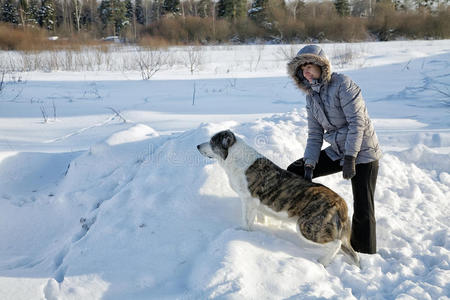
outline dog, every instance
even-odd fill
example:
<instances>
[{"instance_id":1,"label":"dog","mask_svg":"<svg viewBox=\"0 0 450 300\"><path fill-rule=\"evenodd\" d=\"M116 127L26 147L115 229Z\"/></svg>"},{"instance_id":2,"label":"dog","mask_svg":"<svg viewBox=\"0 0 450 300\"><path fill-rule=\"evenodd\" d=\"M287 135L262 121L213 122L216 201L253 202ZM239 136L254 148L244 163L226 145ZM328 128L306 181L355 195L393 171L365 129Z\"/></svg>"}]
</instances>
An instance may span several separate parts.
<instances>
[{"instance_id":1,"label":"dog","mask_svg":"<svg viewBox=\"0 0 450 300\"><path fill-rule=\"evenodd\" d=\"M307 181L302 177L286 170L282 169L251 147L229 130L225 130L217 133L207 142L196 146L201 154L209 158L216 159L226 172L232 189L238 194L242 202L242 224L246 230L252 230L255 219L262 206L264 212L276 217L281 220L296 222L296 227L300 236L315 243L321 244L330 243L332 250L318 260L325 267L331 263L337 253L341 250L356 266L360 267L360 261L359 257L350 244L351 223L348 217L348 210L345 200L324 185Z\"/></svg>"}]
</instances>

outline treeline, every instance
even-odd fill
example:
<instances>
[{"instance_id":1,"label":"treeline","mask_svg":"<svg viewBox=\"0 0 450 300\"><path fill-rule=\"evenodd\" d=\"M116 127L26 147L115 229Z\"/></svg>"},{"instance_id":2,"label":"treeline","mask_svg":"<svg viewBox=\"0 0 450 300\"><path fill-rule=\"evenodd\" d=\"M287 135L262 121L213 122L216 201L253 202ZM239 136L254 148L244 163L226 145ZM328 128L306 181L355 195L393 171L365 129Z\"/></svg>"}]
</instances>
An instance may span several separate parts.
<instances>
[{"instance_id":1,"label":"treeline","mask_svg":"<svg viewBox=\"0 0 450 300\"><path fill-rule=\"evenodd\" d=\"M119 36L122 41L150 44L220 43L229 42L241 43L259 41L269 42L338 41L358 41L371 39L388 40L400 37L411 38L450 38L450 14L447 0L351 0L342 0L315 2L305 2L301 0L221 0L217 1L211 0L113 0L1 0L0 21L11 26L0 30L0 47L5 48L3 40L9 40L9 48L14 48L11 36L12 32L25 31L44 31L49 35L55 35L72 39L99 39L106 36Z\"/></svg>"}]
</instances>

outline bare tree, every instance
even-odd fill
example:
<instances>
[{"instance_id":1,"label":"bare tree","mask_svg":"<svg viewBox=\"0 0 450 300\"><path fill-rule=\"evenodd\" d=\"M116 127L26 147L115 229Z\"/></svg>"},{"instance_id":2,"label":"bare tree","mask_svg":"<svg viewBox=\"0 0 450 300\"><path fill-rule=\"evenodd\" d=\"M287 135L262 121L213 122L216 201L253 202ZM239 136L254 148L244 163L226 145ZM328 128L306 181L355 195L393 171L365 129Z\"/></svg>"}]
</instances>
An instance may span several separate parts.
<instances>
[{"instance_id":1,"label":"bare tree","mask_svg":"<svg viewBox=\"0 0 450 300\"><path fill-rule=\"evenodd\" d=\"M44 105L42 103L40 106L40 110L43 118L43 122L46 123L47 123L48 119L48 114Z\"/></svg>"},{"instance_id":2,"label":"bare tree","mask_svg":"<svg viewBox=\"0 0 450 300\"><path fill-rule=\"evenodd\" d=\"M160 49L152 48L148 48L143 50L138 51L138 53L136 57L138 65L141 71L141 75L143 80L148 80L161 69L162 66L166 64L168 57L168 53Z\"/></svg>"},{"instance_id":3,"label":"bare tree","mask_svg":"<svg viewBox=\"0 0 450 300\"><path fill-rule=\"evenodd\" d=\"M111 110L115 115L114 114L114 118L117 117L123 121L123 123L127 123L127 120L122 116L121 112L111 107L105 107Z\"/></svg>"},{"instance_id":4,"label":"bare tree","mask_svg":"<svg viewBox=\"0 0 450 300\"><path fill-rule=\"evenodd\" d=\"M293 19L296 20L300 10L304 8L305 4L302 0L297 0L287 3L288 10L289 9L292 13Z\"/></svg>"},{"instance_id":5,"label":"bare tree","mask_svg":"<svg viewBox=\"0 0 450 300\"><path fill-rule=\"evenodd\" d=\"M25 31L27 19L26 12L28 9L28 1L26 0L19 0L18 3L18 12L20 23L22 26Z\"/></svg>"},{"instance_id":6,"label":"bare tree","mask_svg":"<svg viewBox=\"0 0 450 300\"><path fill-rule=\"evenodd\" d=\"M75 21L77 32L81 31L80 30L80 22L82 15L83 5L84 1L74 0L72 0L73 4L73 10Z\"/></svg>"},{"instance_id":7,"label":"bare tree","mask_svg":"<svg viewBox=\"0 0 450 300\"><path fill-rule=\"evenodd\" d=\"M283 60L285 60L289 61L296 56L296 54L298 50L298 45L294 45L290 44L292 45L282 45L277 48L276 55Z\"/></svg>"},{"instance_id":8,"label":"bare tree","mask_svg":"<svg viewBox=\"0 0 450 300\"><path fill-rule=\"evenodd\" d=\"M56 121L57 112L55 103L56 102L52 101L53 115L54 121Z\"/></svg>"},{"instance_id":9,"label":"bare tree","mask_svg":"<svg viewBox=\"0 0 450 300\"><path fill-rule=\"evenodd\" d=\"M0 94L3 89L4 81L4 79L6 71L4 70L1 71L0 87Z\"/></svg>"},{"instance_id":10,"label":"bare tree","mask_svg":"<svg viewBox=\"0 0 450 300\"><path fill-rule=\"evenodd\" d=\"M185 64L189 69L192 75L194 71L198 70L202 63L203 59L203 53L200 46L190 46L188 47L187 48L186 55Z\"/></svg>"}]
</instances>

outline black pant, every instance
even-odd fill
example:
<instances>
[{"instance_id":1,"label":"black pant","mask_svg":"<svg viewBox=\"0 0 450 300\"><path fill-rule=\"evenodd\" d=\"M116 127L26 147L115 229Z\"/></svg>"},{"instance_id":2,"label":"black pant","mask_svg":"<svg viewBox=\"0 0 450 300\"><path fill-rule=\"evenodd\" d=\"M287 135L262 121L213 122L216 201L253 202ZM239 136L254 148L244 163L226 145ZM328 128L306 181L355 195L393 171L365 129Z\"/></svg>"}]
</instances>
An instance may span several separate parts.
<instances>
[{"instance_id":1,"label":"black pant","mask_svg":"<svg viewBox=\"0 0 450 300\"><path fill-rule=\"evenodd\" d=\"M374 206L374 195L379 165L378 160L368 163L356 164L356 174L351 180L352 184L354 212L352 222L351 244L355 251L371 254L376 253L376 224ZM313 171L313 178L333 174L343 170L339 160L335 161L331 160L326 153L322 149L318 162ZM287 170L304 177L304 163L303 158L294 162L288 166Z\"/></svg>"}]
</instances>

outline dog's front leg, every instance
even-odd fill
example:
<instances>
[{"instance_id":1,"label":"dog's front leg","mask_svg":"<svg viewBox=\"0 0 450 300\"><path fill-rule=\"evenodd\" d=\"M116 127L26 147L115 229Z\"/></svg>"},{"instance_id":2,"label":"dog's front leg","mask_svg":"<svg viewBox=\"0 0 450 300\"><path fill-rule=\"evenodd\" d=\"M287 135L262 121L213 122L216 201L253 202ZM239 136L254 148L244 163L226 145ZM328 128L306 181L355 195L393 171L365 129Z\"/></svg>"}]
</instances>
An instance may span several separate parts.
<instances>
[{"instance_id":1,"label":"dog's front leg","mask_svg":"<svg viewBox=\"0 0 450 300\"><path fill-rule=\"evenodd\" d=\"M243 198L242 201L242 225L244 229L249 231L253 230L253 227L255 219L257 212L257 208L259 204L259 200L254 198L249 197L247 198Z\"/></svg>"},{"instance_id":2,"label":"dog's front leg","mask_svg":"<svg viewBox=\"0 0 450 300\"><path fill-rule=\"evenodd\" d=\"M255 222L261 224L266 225L268 224L268 220L266 215L258 209L258 211L256 217Z\"/></svg>"}]
</instances>

